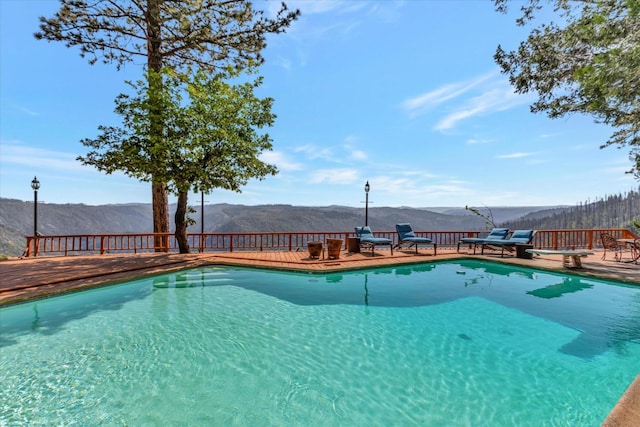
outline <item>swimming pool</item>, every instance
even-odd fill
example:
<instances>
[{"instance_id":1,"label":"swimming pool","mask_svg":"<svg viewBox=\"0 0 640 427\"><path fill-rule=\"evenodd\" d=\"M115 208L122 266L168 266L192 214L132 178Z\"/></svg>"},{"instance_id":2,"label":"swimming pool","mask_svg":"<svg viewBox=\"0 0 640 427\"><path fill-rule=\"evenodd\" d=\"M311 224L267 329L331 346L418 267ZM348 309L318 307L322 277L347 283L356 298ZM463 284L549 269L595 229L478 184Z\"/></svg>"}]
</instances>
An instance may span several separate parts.
<instances>
[{"instance_id":1,"label":"swimming pool","mask_svg":"<svg viewBox=\"0 0 640 427\"><path fill-rule=\"evenodd\" d=\"M0 424L153 425L355 425L488 426L599 425L640 370L640 288L474 260L465 260L319 275L235 268L205 267L0 309Z\"/></svg>"}]
</instances>

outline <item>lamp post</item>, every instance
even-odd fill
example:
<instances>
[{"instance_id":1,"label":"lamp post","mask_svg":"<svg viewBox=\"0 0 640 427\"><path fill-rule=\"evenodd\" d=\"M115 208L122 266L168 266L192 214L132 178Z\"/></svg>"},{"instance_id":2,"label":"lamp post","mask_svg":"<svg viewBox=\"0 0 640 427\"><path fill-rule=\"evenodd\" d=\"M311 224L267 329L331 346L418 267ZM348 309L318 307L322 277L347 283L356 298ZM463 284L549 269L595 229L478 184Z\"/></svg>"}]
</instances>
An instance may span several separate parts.
<instances>
[{"instance_id":1,"label":"lamp post","mask_svg":"<svg viewBox=\"0 0 640 427\"><path fill-rule=\"evenodd\" d=\"M37 196L38 190L40 187L40 183L36 176L31 182L31 186L34 191L34 232L33 234L35 238L37 235Z\"/></svg>"},{"instance_id":2,"label":"lamp post","mask_svg":"<svg viewBox=\"0 0 640 427\"><path fill-rule=\"evenodd\" d=\"M367 181L365 185L365 226L368 226L368 195L370 190L370 186L368 180Z\"/></svg>"},{"instance_id":3,"label":"lamp post","mask_svg":"<svg viewBox=\"0 0 640 427\"><path fill-rule=\"evenodd\" d=\"M37 237L37 192L40 187L40 183L35 175L31 183L31 186L34 191L34 234L33 232L34 240L33 255L37 257L37 248L38 246Z\"/></svg>"}]
</instances>

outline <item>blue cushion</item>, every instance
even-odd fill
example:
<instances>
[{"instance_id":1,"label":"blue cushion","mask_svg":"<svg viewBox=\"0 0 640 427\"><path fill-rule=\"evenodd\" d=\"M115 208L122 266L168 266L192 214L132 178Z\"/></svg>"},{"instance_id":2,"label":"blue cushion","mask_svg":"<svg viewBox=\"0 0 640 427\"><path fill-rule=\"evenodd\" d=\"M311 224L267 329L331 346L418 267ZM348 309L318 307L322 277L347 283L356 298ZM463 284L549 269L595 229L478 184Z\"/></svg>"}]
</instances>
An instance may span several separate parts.
<instances>
[{"instance_id":1,"label":"blue cushion","mask_svg":"<svg viewBox=\"0 0 640 427\"><path fill-rule=\"evenodd\" d=\"M393 240L384 238L378 238L366 236L365 236L361 238L360 239L361 242L365 242L376 244L391 244Z\"/></svg>"},{"instance_id":2,"label":"blue cushion","mask_svg":"<svg viewBox=\"0 0 640 427\"><path fill-rule=\"evenodd\" d=\"M369 226L366 226L362 227L355 227L355 231L357 236L361 238L366 236L373 237L373 234L370 227Z\"/></svg>"},{"instance_id":3,"label":"blue cushion","mask_svg":"<svg viewBox=\"0 0 640 427\"><path fill-rule=\"evenodd\" d=\"M533 230L515 230L513 234L509 239L503 240L493 240L487 244L493 245L512 246L519 243L523 243L525 244L530 243L533 237Z\"/></svg>"},{"instance_id":4,"label":"blue cushion","mask_svg":"<svg viewBox=\"0 0 640 427\"><path fill-rule=\"evenodd\" d=\"M355 231L358 238L359 237L361 242L376 244L392 244L392 240L385 238L375 238L369 226L365 226L363 227L355 227Z\"/></svg>"},{"instance_id":5,"label":"blue cushion","mask_svg":"<svg viewBox=\"0 0 640 427\"><path fill-rule=\"evenodd\" d=\"M396 229L398 233L400 239L403 240L407 237L411 238L412 237L416 237L415 234L412 229L411 225L407 223L403 223L399 224L396 224Z\"/></svg>"},{"instance_id":6,"label":"blue cushion","mask_svg":"<svg viewBox=\"0 0 640 427\"><path fill-rule=\"evenodd\" d=\"M418 237L414 233L410 224L408 223L401 223L396 225L396 230L397 230L400 242L426 243L424 244L432 243L432 240L428 238Z\"/></svg>"},{"instance_id":7,"label":"blue cushion","mask_svg":"<svg viewBox=\"0 0 640 427\"><path fill-rule=\"evenodd\" d=\"M489 234L486 239L504 239L508 235L509 229L507 228L494 228Z\"/></svg>"},{"instance_id":8,"label":"blue cushion","mask_svg":"<svg viewBox=\"0 0 640 427\"><path fill-rule=\"evenodd\" d=\"M480 238L462 238L461 241L463 243L481 243L488 239Z\"/></svg>"},{"instance_id":9,"label":"blue cushion","mask_svg":"<svg viewBox=\"0 0 640 427\"><path fill-rule=\"evenodd\" d=\"M495 240L504 240L508 234L509 230L508 228L493 228L488 235L484 238L462 238L460 243L481 243L488 240L494 241Z\"/></svg>"},{"instance_id":10,"label":"blue cushion","mask_svg":"<svg viewBox=\"0 0 640 427\"><path fill-rule=\"evenodd\" d=\"M515 239L527 239L527 240L531 239L532 233L533 235L533 230L515 230L511 237L510 236L510 240Z\"/></svg>"},{"instance_id":11,"label":"blue cushion","mask_svg":"<svg viewBox=\"0 0 640 427\"><path fill-rule=\"evenodd\" d=\"M418 237L406 237L401 240L404 242L424 243L432 243L432 240L428 238Z\"/></svg>"}]
</instances>

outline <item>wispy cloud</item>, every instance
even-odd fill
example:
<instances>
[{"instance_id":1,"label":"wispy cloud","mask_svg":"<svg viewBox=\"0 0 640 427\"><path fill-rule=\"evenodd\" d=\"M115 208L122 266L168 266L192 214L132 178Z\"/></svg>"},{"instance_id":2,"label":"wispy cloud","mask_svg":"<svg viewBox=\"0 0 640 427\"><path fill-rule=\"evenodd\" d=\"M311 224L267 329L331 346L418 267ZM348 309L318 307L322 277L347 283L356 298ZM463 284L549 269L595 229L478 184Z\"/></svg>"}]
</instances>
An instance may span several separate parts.
<instances>
[{"instance_id":1,"label":"wispy cloud","mask_svg":"<svg viewBox=\"0 0 640 427\"><path fill-rule=\"evenodd\" d=\"M506 80L502 80L494 83L496 87L488 88L478 95L469 99L459 106L455 107L453 112L443 118L436 124L435 129L439 131L449 130L456 126L460 121L476 116L489 114L510 109L519 105L525 104L530 102L530 97L516 94Z\"/></svg>"},{"instance_id":2,"label":"wispy cloud","mask_svg":"<svg viewBox=\"0 0 640 427\"><path fill-rule=\"evenodd\" d=\"M462 121L477 116L485 115L506 110L531 102L531 96L516 94L506 79L496 70L492 70L475 78L459 82L449 83L423 94L402 101L401 108L405 111L409 118L414 118L424 114L438 107L449 112L445 116L440 118L433 128L442 132L452 129Z\"/></svg>"},{"instance_id":3,"label":"wispy cloud","mask_svg":"<svg viewBox=\"0 0 640 427\"><path fill-rule=\"evenodd\" d=\"M385 23L396 22L399 18L398 10L404 6L404 1L386 1L332 0L288 0L286 5L290 10L298 9L302 12L299 19L293 23L286 33L286 37L293 39L297 43L296 54L296 62L279 58L278 64L287 70L294 64L301 66L305 66L310 55L311 45L315 43L323 43L327 40L335 40L341 38L348 39L361 28L364 22L372 20ZM275 17L280 8L280 2L266 2L266 11L271 17Z\"/></svg>"},{"instance_id":4,"label":"wispy cloud","mask_svg":"<svg viewBox=\"0 0 640 427\"><path fill-rule=\"evenodd\" d=\"M514 153L499 155L495 157L502 159L506 159L523 158L532 156L536 154L537 153L529 152L516 152L518 153Z\"/></svg>"},{"instance_id":5,"label":"wispy cloud","mask_svg":"<svg viewBox=\"0 0 640 427\"><path fill-rule=\"evenodd\" d=\"M484 144L493 142L492 140L488 139L469 138L466 142L468 144Z\"/></svg>"},{"instance_id":6,"label":"wispy cloud","mask_svg":"<svg viewBox=\"0 0 640 427\"><path fill-rule=\"evenodd\" d=\"M294 162L288 159L283 153L275 151L267 151L269 152L264 152L260 155L260 159L265 162L276 165L279 170L286 171L294 171L302 169L302 164Z\"/></svg>"},{"instance_id":7,"label":"wispy cloud","mask_svg":"<svg viewBox=\"0 0 640 427\"><path fill-rule=\"evenodd\" d=\"M451 100L460 96L482 83L495 76L496 72L493 71L476 78L461 82L452 83L444 85L436 89L409 99L404 100L400 105L411 118L416 117L433 108L447 101Z\"/></svg>"},{"instance_id":8,"label":"wispy cloud","mask_svg":"<svg viewBox=\"0 0 640 427\"><path fill-rule=\"evenodd\" d=\"M86 170L87 166L83 166L76 160L77 154L48 150L28 146L14 142L0 141L1 161L3 165L11 164L21 166L27 166L32 167L37 164L39 168L46 168L67 171L73 171Z\"/></svg>"},{"instance_id":9,"label":"wispy cloud","mask_svg":"<svg viewBox=\"0 0 640 427\"><path fill-rule=\"evenodd\" d=\"M363 151L362 150L352 149L350 152L350 159L354 160L358 160L360 161L365 160L368 158L367 154Z\"/></svg>"},{"instance_id":10,"label":"wispy cloud","mask_svg":"<svg viewBox=\"0 0 640 427\"><path fill-rule=\"evenodd\" d=\"M356 160L360 161L365 160L369 157L365 151L361 150L356 147L358 140L357 136L349 136L345 138L345 143L342 148L347 152L347 157L352 160Z\"/></svg>"},{"instance_id":11,"label":"wispy cloud","mask_svg":"<svg viewBox=\"0 0 640 427\"><path fill-rule=\"evenodd\" d=\"M336 169L322 169L314 171L311 175L310 178L311 183L316 184L326 182L324 183L337 184L343 184L350 185L358 181L359 177L357 171L352 168L340 168Z\"/></svg>"},{"instance_id":12,"label":"wispy cloud","mask_svg":"<svg viewBox=\"0 0 640 427\"><path fill-rule=\"evenodd\" d=\"M306 144L294 148L294 152L298 153L302 153L306 155L306 157L312 160L315 159L322 159L326 160L333 161L334 154L332 149L327 147L319 147L315 145L311 144Z\"/></svg>"},{"instance_id":13,"label":"wispy cloud","mask_svg":"<svg viewBox=\"0 0 640 427\"><path fill-rule=\"evenodd\" d=\"M40 113L30 109L21 105L14 105L11 107L19 112L29 116L40 116Z\"/></svg>"}]
</instances>

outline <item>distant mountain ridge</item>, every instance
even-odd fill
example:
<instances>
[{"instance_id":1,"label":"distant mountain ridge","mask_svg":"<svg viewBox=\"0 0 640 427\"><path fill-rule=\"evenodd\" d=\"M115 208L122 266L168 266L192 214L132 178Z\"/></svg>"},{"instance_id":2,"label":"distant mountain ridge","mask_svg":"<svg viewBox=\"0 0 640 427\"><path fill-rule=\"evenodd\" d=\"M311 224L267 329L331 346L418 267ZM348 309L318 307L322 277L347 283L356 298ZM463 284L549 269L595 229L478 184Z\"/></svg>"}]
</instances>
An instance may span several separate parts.
<instances>
[{"instance_id":1,"label":"distant mountain ridge","mask_svg":"<svg viewBox=\"0 0 640 427\"><path fill-rule=\"evenodd\" d=\"M355 226L364 225L364 209L341 206L312 207L277 204L252 206L225 204L204 205L204 232L271 232L304 231L351 231ZM80 204L60 204L38 203L38 232L44 235L96 234L152 232L152 204L125 204L93 206ZM374 231L394 231L396 223L410 222L415 230L483 230L487 228L484 220L462 208L447 208L442 212L434 212L428 208L390 207L369 207L368 222ZM33 203L12 199L0 198L0 254L19 256L25 248L25 236L33 234ZM513 220L532 212L553 207L492 207L494 220ZM201 208L196 204L194 213L188 215L196 222L188 228L191 233L200 233ZM176 209L172 205L170 213Z\"/></svg>"}]
</instances>

